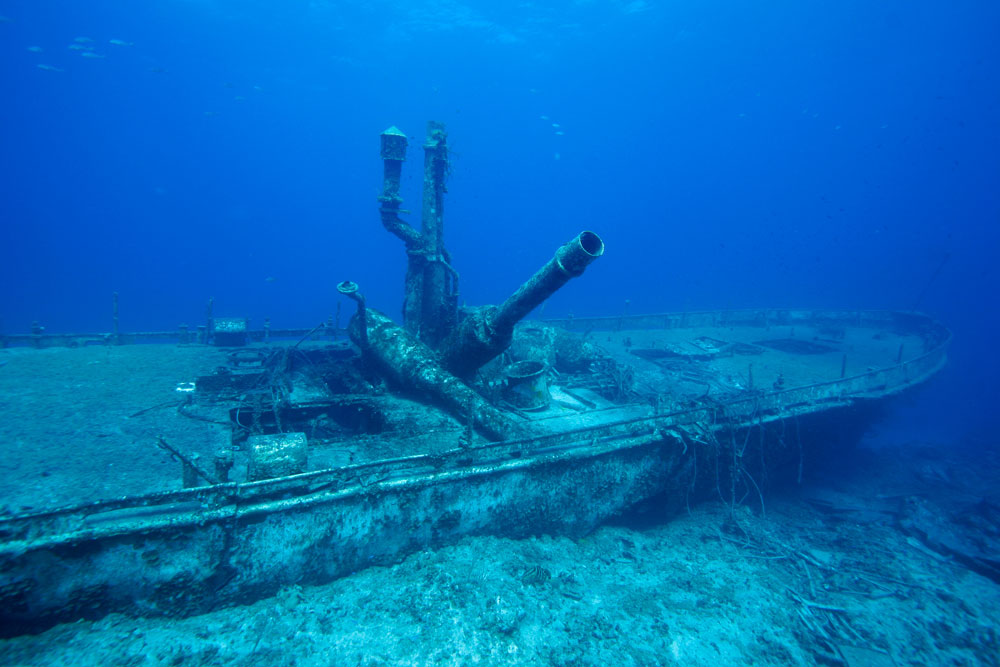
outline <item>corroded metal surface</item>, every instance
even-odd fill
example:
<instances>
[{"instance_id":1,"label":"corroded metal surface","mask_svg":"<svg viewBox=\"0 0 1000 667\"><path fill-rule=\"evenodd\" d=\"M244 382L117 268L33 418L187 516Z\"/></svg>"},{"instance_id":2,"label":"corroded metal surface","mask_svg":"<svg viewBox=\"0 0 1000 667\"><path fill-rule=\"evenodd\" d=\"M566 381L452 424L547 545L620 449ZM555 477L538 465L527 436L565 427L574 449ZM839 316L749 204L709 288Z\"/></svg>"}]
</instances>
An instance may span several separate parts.
<instances>
[{"instance_id":1,"label":"corroded metal surface","mask_svg":"<svg viewBox=\"0 0 1000 667\"><path fill-rule=\"evenodd\" d=\"M718 457L718 443L759 438L762 463L775 467L793 462L835 429L860 430L879 401L927 379L944 364L950 335L944 327L921 315L872 312L770 310L643 316L560 322L568 328L651 331L711 326L804 327L846 328L864 326L907 334L905 340L921 341L922 349L890 356L886 363L832 379L789 386L765 385L681 409L598 409L552 423L549 433L521 439L451 448L343 466L260 482L232 483L100 502L0 519L0 620L6 634L41 628L59 621L120 611L130 613L191 613L259 597L290 583L325 581L373 563L387 563L424 546L443 544L468 534L522 535L539 532L582 533L633 504L658 495L666 505L682 502L706 483L697 470ZM784 438L787 422L795 422L797 448Z\"/></svg>"}]
</instances>

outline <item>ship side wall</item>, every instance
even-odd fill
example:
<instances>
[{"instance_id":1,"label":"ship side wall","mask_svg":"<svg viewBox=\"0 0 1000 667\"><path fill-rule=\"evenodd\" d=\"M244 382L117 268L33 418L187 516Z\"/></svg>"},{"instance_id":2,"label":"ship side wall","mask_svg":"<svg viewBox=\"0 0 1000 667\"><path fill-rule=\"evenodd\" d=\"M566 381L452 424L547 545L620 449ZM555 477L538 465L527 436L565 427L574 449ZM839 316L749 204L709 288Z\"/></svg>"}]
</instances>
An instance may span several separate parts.
<instances>
[{"instance_id":1,"label":"ship side wall","mask_svg":"<svg viewBox=\"0 0 1000 667\"><path fill-rule=\"evenodd\" d=\"M450 544L465 536L489 534L517 537L543 533L582 535L616 513L661 491L672 479L685 474L683 446L673 438L646 438L642 440L569 450L521 460L402 479L370 482L367 488L320 493L304 502L275 503L207 515L203 522L72 543L37 546L25 544L18 555L0 551L0 626L5 636L41 631L54 624L118 612L135 615L187 615L262 598L290 584L319 584L373 565L388 565L421 548Z\"/></svg>"}]
</instances>

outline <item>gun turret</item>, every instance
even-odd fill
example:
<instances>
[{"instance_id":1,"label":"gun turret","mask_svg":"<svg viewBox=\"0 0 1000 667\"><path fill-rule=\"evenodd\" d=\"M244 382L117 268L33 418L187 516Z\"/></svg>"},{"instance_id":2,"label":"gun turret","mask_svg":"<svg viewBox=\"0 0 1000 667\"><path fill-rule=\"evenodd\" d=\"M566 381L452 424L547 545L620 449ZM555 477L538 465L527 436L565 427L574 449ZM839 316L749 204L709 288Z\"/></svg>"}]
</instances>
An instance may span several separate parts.
<instances>
[{"instance_id":1,"label":"gun turret","mask_svg":"<svg viewBox=\"0 0 1000 667\"><path fill-rule=\"evenodd\" d=\"M582 274L588 265L604 253L604 243L598 235L589 231L584 231L572 240L559 248L552 259L537 272L501 305L470 309L441 347L442 365L456 376L467 378L510 345L515 325L569 280Z\"/></svg>"}]
</instances>

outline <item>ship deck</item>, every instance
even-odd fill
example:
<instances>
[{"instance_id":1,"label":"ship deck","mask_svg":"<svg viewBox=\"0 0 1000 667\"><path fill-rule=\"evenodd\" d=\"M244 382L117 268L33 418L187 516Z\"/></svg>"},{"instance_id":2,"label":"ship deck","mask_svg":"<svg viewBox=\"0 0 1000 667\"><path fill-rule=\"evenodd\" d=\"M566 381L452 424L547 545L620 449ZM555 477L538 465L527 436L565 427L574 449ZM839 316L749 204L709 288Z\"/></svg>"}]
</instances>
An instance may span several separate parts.
<instances>
[{"instance_id":1,"label":"ship deck","mask_svg":"<svg viewBox=\"0 0 1000 667\"><path fill-rule=\"evenodd\" d=\"M163 441L209 469L215 452L231 447L234 403L178 393L179 386L226 366L230 350L204 345L164 343L67 347L11 347L0 350L0 474L6 483L0 487L0 511L9 516L65 506L181 489L181 463L157 443ZM617 397L600 390L585 373L551 377L552 402L545 411L517 413L517 419L530 420L539 432L558 433L641 419L742 400L749 396L772 396L783 406L816 396L863 395L919 380L940 366L948 333L929 326L929 320L869 315L817 316L815 312L767 311L762 319L758 314L733 317L718 313L561 321L558 326L577 330L625 371ZM462 423L443 411L413 398L382 391L360 403L348 400L326 414L322 437L308 433L310 471L452 450L466 431ZM246 456L237 449L230 481L246 481ZM312 341L299 346L306 351L334 345L346 350L344 342ZM888 373L902 374L906 381L888 380Z\"/></svg>"}]
</instances>

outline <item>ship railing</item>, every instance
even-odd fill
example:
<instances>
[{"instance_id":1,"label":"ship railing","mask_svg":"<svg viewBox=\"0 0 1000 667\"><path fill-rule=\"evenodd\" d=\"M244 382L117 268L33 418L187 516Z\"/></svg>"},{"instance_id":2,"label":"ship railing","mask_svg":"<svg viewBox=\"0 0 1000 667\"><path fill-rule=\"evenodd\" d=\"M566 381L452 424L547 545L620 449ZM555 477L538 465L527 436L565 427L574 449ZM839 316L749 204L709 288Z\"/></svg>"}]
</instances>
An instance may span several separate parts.
<instances>
[{"instance_id":1,"label":"ship railing","mask_svg":"<svg viewBox=\"0 0 1000 667\"><path fill-rule=\"evenodd\" d=\"M872 310L770 308L753 309L713 310L593 317L570 317L545 320L545 323L572 331L652 330L744 326L762 328L781 326L814 326L823 328L848 327L863 327L878 328L893 332L920 335L931 348L945 342L951 335L946 328L928 315L917 312Z\"/></svg>"}]
</instances>

